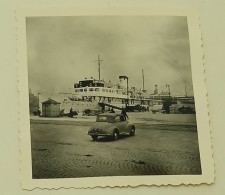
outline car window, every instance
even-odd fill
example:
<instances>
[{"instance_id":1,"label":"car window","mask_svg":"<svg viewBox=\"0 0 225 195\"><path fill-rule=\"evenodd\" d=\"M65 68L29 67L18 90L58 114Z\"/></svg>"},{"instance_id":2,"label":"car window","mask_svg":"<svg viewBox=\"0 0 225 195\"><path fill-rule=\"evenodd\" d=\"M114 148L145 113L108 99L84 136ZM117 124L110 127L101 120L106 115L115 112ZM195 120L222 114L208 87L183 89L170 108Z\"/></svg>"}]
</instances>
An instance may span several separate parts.
<instances>
[{"instance_id":1,"label":"car window","mask_svg":"<svg viewBox=\"0 0 225 195\"><path fill-rule=\"evenodd\" d=\"M112 116L97 116L96 121L97 122L107 122L111 123L114 122L114 117Z\"/></svg>"},{"instance_id":2,"label":"car window","mask_svg":"<svg viewBox=\"0 0 225 195\"><path fill-rule=\"evenodd\" d=\"M98 116L96 120L96 122L107 122L107 117L105 116Z\"/></svg>"}]
</instances>

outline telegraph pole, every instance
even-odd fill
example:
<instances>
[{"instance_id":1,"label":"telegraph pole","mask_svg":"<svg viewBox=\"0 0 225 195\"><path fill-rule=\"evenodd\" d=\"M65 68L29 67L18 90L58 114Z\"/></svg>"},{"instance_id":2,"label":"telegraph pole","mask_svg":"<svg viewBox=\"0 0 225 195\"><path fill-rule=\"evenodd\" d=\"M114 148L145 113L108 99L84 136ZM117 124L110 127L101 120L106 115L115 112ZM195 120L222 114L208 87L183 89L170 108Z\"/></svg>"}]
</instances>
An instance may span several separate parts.
<instances>
[{"instance_id":1,"label":"telegraph pole","mask_svg":"<svg viewBox=\"0 0 225 195\"><path fill-rule=\"evenodd\" d=\"M38 91L38 108L40 108L40 93Z\"/></svg>"},{"instance_id":2,"label":"telegraph pole","mask_svg":"<svg viewBox=\"0 0 225 195\"><path fill-rule=\"evenodd\" d=\"M187 97L187 92L186 85L186 81L185 83L185 97Z\"/></svg>"}]
</instances>

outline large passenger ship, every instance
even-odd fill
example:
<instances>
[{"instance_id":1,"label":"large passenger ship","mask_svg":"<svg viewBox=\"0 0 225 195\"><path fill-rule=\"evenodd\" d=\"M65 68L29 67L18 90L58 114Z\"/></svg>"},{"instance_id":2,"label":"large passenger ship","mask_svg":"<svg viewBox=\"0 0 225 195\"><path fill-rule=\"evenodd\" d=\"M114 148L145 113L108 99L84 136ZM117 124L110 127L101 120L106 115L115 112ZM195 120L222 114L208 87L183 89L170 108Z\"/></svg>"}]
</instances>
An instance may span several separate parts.
<instances>
[{"instance_id":1,"label":"large passenger ship","mask_svg":"<svg viewBox=\"0 0 225 195\"><path fill-rule=\"evenodd\" d=\"M138 89L134 87L129 87L129 77L122 75L118 77L118 83L114 84L110 82L105 82L101 77L100 73L100 69L101 61L99 56L98 61L99 78L95 79L91 77L90 79L86 78L74 84L74 92L70 93L60 93L61 99L61 108L65 109L66 113L70 108L77 111L82 111L85 109L99 109L99 103L103 103L121 108L124 108L129 105L137 105L150 106L152 103L149 96L144 88L144 73L142 69L143 80L142 78L143 84L143 89Z\"/></svg>"},{"instance_id":2,"label":"large passenger ship","mask_svg":"<svg viewBox=\"0 0 225 195\"><path fill-rule=\"evenodd\" d=\"M40 104L50 97L60 103L60 110L65 113L69 113L71 109L78 112L82 112L88 109L93 110L98 110L103 109L104 105L104 110L109 109L112 107L119 109L125 108L129 111L146 111L172 113L182 113L189 112L194 113L195 111L194 97L188 97L186 91L186 84L185 87L185 96L172 96L170 92L170 86L167 84L166 86L169 92L159 92L157 84L155 85L155 89L152 94L148 93L145 89L144 80L144 72L142 69L142 79L139 81L142 82L142 89L138 89L134 86L129 86L129 77L124 75L117 75L118 80L114 79L114 83L110 81L107 82L103 79L101 79L100 69L101 61L102 61L98 55L98 71L99 75L98 79L92 78L86 78L75 83L74 82L73 91L67 92L62 92L52 95L45 93L38 93L38 97L39 107L41 108ZM30 96L30 100L32 99Z\"/></svg>"}]
</instances>

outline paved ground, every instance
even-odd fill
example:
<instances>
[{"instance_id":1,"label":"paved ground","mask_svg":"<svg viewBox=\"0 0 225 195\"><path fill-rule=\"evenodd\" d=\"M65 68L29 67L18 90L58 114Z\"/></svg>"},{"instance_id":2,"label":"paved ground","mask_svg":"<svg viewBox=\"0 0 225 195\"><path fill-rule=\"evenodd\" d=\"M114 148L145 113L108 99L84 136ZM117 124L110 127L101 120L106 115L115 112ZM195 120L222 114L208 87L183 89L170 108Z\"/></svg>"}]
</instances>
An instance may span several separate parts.
<instances>
[{"instance_id":1,"label":"paved ground","mask_svg":"<svg viewBox=\"0 0 225 195\"><path fill-rule=\"evenodd\" d=\"M91 120L86 121L68 120L70 121L60 120L43 120L31 119L31 126L32 152L32 160L33 178L66 178L85 177L108 176L148 175L161 175L194 174L201 174L201 169L198 145L197 130L194 115L190 116L181 115L179 120L179 116L163 115L161 116L153 116L143 117L136 121L136 135L132 137L124 136L116 141L112 141L106 138L101 138L96 142L92 141L91 137L87 135L87 131L93 123Z\"/></svg>"}]
</instances>

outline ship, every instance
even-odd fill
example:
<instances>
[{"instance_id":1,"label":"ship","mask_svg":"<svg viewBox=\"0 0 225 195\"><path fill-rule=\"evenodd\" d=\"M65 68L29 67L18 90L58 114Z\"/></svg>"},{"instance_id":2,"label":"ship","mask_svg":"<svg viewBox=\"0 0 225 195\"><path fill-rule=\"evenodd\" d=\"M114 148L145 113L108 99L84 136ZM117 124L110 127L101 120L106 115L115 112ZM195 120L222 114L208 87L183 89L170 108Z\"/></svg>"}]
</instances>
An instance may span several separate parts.
<instances>
[{"instance_id":1,"label":"ship","mask_svg":"<svg viewBox=\"0 0 225 195\"><path fill-rule=\"evenodd\" d=\"M157 84L155 85L155 89L153 93L149 93L145 88L144 70L142 69L142 85L142 89L139 89L133 86L129 86L130 77L123 75L118 75L118 81L114 80L114 83L110 81L106 82L105 80L101 78L101 62L104 60L101 60L98 54L98 79L92 77L79 80L73 84L73 91L67 92L61 92L57 93L58 95L52 98L60 102L60 110L64 113L68 113L72 110L80 113L99 113L99 111L106 112L104 111L109 111L113 108L119 110L125 109L129 112L142 111L150 111L154 113L172 113L176 114L181 113L195 113L194 97L188 97L186 90L186 83L185 86L185 96L176 97L171 95L170 89L170 85L166 85L168 92L163 91L159 92ZM41 96L38 93L39 105L41 108L40 103L44 101L48 97Z\"/></svg>"},{"instance_id":2,"label":"ship","mask_svg":"<svg viewBox=\"0 0 225 195\"><path fill-rule=\"evenodd\" d=\"M117 78L119 79L117 84L114 84L110 81L107 82L101 79L101 63L102 61L98 55L98 71L99 75L98 79L92 78L94 77L84 79L74 83L74 91L71 93L66 93L60 92L61 102L61 108L68 112L71 108L79 112L83 112L86 109L102 109L106 109L115 108L120 110L125 108L135 112L135 107L141 111L145 111L150 109L149 108L152 104L150 97L147 92L144 88L144 72L142 69L142 75L143 89L138 89L135 87L129 87L129 77L125 75L121 75Z\"/></svg>"}]
</instances>

